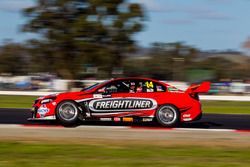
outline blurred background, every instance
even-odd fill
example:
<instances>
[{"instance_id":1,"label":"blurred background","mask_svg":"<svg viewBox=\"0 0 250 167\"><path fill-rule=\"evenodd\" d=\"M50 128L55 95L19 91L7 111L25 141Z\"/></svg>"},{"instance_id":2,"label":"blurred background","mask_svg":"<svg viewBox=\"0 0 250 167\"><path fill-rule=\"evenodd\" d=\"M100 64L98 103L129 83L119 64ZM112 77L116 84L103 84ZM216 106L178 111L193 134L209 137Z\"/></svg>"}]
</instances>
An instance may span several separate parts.
<instances>
[{"instance_id":1,"label":"blurred background","mask_svg":"<svg viewBox=\"0 0 250 167\"><path fill-rule=\"evenodd\" d=\"M0 0L0 90L57 91L72 91L105 80L116 77L137 76L149 77L165 81L182 89L186 88L191 84L209 80L213 83L209 94L250 94L250 59L249 55L250 43L250 26L248 8L250 2L242 0L238 1L228 0L192 0L185 2L177 0L67 0Z\"/></svg>"},{"instance_id":2,"label":"blurred background","mask_svg":"<svg viewBox=\"0 0 250 167\"><path fill-rule=\"evenodd\" d=\"M203 166L250 166L250 102L250 61L250 0L0 0L0 149L0 166L8 167L19 166L31 167L58 166L151 166ZM40 96L62 91L75 91L99 82L113 78L129 76L149 77L163 81L184 90L190 85L200 83L204 81L211 81L212 85L209 93L217 96L201 96L203 115L202 120L191 123L182 124L176 128L162 128L154 124L141 124L137 122L100 122L100 123L84 121L79 128L62 128L54 122L29 123L25 120L30 117L30 107L35 99Z\"/></svg>"}]
</instances>

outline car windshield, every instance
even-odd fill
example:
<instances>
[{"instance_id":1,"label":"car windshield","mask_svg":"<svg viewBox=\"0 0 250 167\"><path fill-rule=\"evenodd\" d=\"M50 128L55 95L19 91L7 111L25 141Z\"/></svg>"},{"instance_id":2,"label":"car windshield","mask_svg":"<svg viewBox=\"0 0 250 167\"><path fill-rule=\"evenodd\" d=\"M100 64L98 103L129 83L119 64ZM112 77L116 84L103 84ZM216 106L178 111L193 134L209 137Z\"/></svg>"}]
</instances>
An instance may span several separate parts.
<instances>
[{"instance_id":1,"label":"car windshield","mask_svg":"<svg viewBox=\"0 0 250 167\"><path fill-rule=\"evenodd\" d=\"M102 81L104 82L97 83L88 87L82 89L81 91L88 91L95 88L100 85L107 82L108 81Z\"/></svg>"}]
</instances>

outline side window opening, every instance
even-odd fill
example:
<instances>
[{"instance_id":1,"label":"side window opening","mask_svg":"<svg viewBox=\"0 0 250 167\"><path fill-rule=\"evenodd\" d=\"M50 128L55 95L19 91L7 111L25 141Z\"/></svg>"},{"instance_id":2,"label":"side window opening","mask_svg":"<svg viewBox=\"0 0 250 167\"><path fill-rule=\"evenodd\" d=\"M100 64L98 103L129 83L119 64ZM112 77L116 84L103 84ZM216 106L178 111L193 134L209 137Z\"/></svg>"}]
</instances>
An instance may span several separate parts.
<instances>
[{"instance_id":1,"label":"side window opening","mask_svg":"<svg viewBox=\"0 0 250 167\"><path fill-rule=\"evenodd\" d=\"M129 88L129 81L120 81L118 82L117 83L117 93L129 93L130 89Z\"/></svg>"},{"instance_id":2,"label":"side window opening","mask_svg":"<svg viewBox=\"0 0 250 167\"><path fill-rule=\"evenodd\" d=\"M166 86L160 84L156 84L156 92L166 92Z\"/></svg>"},{"instance_id":3,"label":"side window opening","mask_svg":"<svg viewBox=\"0 0 250 167\"><path fill-rule=\"evenodd\" d=\"M151 81L145 81L144 84L144 92L156 92L155 89L155 84Z\"/></svg>"},{"instance_id":4,"label":"side window opening","mask_svg":"<svg viewBox=\"0 0 250 167\"><path fill-rule=\"evenodd\" d=\"M155 82L148 80L119 80L108 84L97 90L98 93L103 93L107 94L116 93L139 93L156 92L164 92L166 91L166 87L165 86Z\"/></svg>"},{"instance_id":5,"label":"side window opening","mask_svg":"<svg viewBox=\"0 0 250 167\"><path fill-rule=\"evenodd\" d=\"M148 80L150 81L144 80L140 81L139 80L136 90L138 92L146 92L144 93L149 92L164 92L166 91L166 87L165 86L155 82Z\"/></svg>"},{"instance_id":6,"label":"side window opening","mask_svg":"<svg viewBox=\"0 0 250 167\"><path fill-rule=\"evenodd\" d=\"M106 85L96 91L99 93L103 93L107 94L116 93L129 93L130 91L129 87L129 83L128 81L124 81L120 80L122 81L115 81Z\"/></svg>"}]
</instances>

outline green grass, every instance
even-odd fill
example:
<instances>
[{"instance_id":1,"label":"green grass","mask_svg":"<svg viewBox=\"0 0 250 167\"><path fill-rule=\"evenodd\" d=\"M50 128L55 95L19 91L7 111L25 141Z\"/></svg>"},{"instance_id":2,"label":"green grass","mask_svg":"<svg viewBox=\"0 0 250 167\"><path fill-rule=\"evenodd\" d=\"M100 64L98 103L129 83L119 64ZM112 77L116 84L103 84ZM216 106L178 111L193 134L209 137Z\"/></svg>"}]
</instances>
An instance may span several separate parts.
<instances>
[{"instance_id":1,"label":"green grass","mask_svg":"<svg viewBox=\"0 0 250 167\"><path fill-rule=\"evenodd\" d=\"M33 96L24 96L8 95L0 95L0 108L31 108L32 105L34 101L37 97Z\"/></svg>"},{"instance_id":2,"label":"green grass","mask_svg":"<svg viewBox=\"0 0 250 167\"><path fill-rule=\"evenodd\" d=\"M213 113L230 114L250 114L250 102L245 102L227 101L202 101L202 108L205 113Z\"/></svg>"},{"instance_id":3,"label":"green grass","mask_svg":"<svg viewBox=\"0 0 250 167\"><path fill-rule=\"evenodd\" d=\"M204 112L207 113L213 113L232 114L250 114L250 102L246 102L226 101L202 101L202 107ZM0 108L31 108L33 101L38 97L32 96L18 96L4 95L0 95Z\"/></svg>"},{"instance_id":4,"label":"green grass","mask_svg":"<svg viewBox=\"0 0 250 167\"><path fill-rule=\"evenodd\" d=\"M233 167L249 166L250 162L250 148L230 148L191 146L174 146L130 145L114 145L110 146L101 144L96 145L64 144L41 144L37 143L29 144L31 143L7 142L0 142L0 166L7 167L52 167L56 166L65 167L70 167L89 166L94 167L98 166L105 167L121 167L134 166L138 167L140 166L144 167L148 166L161 167L172 166L176 167L180 166L193 167L208 167L212 166L215 167L219 166L224 167L228 166Z\"/></svg>"}]
</instances>

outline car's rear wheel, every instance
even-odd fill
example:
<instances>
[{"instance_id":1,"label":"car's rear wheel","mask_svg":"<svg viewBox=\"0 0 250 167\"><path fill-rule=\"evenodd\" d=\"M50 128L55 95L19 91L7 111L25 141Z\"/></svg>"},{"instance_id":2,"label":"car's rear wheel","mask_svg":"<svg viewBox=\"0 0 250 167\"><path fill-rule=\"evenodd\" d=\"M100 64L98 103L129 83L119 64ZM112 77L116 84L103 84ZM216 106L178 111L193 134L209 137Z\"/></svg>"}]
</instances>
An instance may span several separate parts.
<instances>
[{"instance_id":1,"label":"car's rear wheel","mask_svg":"<svg viewBox=\"0 0 250 167\"><path fill-rule=\"evenodd\" d=\"M159 107L156 112L156 118L157 122L163 126L170 127L176 125L179 121L180 115L178 110L175 106L171 105L164 105L160 107Z\"/></svg>"},{"instance_id":2,"label":"car's rear wheel","mask_svg":"<svg viewBox=\"0 0 250 167\"><path fill-rule=\"evenodd\" d=\"M65 126L69 126L76 125L78 121L79 111L79 110L76 103L73 101L64 101L58 104L56 111L56 117L59 122L63 125Z\"/></svg>"}]
</instances>

